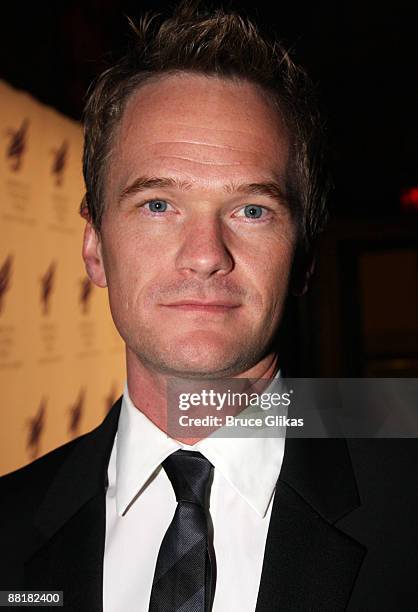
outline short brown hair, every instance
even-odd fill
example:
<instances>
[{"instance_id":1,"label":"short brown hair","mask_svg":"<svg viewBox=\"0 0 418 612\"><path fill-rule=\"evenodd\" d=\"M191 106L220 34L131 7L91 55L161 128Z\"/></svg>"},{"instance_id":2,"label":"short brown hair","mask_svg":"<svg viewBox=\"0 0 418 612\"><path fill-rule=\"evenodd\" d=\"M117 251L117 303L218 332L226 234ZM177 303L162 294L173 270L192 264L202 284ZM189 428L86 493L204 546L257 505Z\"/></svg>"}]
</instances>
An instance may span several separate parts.
<instances>
[{"instance_id":1,"label":"short brown hair","mask_svg":"<svg viewBox=\"0 0 418 612\"><path fill-rule=\"evenodd\" d=\"M293 210L298 213L302 251L310 251L316 236L324 225L326 214L327 179L323 162L323 131L311 82L305 71L294 63L282 45L263 36L253 22L246 17L220 9L210 12L199 9L199 2L181 2L172 16L166 19L147 15L134 27L136 38L134 45L122 59L99 76L90 93L84 114L85 138L83 169L87 192L85 201L89 217L96 230L100 231L104 205L104 179L107 161L111 152L112 138L129 97L142 84L155 76L178 72L190 72L233 79L244 79L261 87L276 103L291 135L291 157L288 190Z\"/></svg>"}]
</instances>

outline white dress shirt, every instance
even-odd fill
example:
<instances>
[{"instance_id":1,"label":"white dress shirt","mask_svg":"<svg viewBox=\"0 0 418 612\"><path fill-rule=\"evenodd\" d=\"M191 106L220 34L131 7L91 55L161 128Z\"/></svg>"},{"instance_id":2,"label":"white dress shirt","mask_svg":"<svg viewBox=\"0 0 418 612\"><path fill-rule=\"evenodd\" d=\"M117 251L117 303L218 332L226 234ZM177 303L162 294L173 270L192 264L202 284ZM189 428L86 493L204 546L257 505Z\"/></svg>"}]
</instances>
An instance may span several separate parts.
<instances>
[{"instance_id":1,"label":"white dress shirt","mask_svg":"<svg viewBox=\"0 0 418 612\"><path fill-rule=\"evenodd\" d=\"M254 612L259 589L265 546L276 482L282 465L285 441L284 437L260 437L232 438L208 437L189 447L167 436L133 405L125 386L118 429L108 467L109 484L106 497L106 523L103 590L104 612L148 612L149 602L155 566L162 539L173 517L177 503L172 486L161 464L166 457L180 448L198 451L215 466L210 495L210 514L212 521L217 573L213 612Z\"/></svg>"}]
</instances>

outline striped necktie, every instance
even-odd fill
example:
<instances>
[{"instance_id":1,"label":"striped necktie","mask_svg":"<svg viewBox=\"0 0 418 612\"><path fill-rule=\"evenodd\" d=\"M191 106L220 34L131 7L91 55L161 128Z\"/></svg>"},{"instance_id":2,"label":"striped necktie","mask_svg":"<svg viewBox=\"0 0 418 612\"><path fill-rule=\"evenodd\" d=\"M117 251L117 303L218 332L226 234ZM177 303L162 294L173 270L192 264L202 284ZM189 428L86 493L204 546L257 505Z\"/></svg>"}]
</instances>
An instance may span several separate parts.
<instances>
[{"instance_id":1,"label":"striped necktie","mask_svg":"<svg viewBox=\"0 0 418 612\"><path fill-rule=\"evenodd\" d=\"M162 464L172 484L177 500L177 507L173 518L162 541L157 560L150 600L149 612L209 612L211 605L213 587L214 561L211 561L212 554L208 546L208 528L206 510L206 501L212 464L198 452L178 450L167 458Z\"/></svg>"}]
</instances>

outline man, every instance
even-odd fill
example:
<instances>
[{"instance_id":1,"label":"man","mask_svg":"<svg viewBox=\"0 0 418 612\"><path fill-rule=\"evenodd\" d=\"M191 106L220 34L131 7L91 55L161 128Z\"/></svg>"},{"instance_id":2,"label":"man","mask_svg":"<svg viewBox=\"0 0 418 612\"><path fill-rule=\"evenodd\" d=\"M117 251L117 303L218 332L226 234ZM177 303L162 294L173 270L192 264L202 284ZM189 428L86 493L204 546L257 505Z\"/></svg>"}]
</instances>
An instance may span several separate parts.
<instances>
[{"instance_id":1,"label":"man","mask_svg":"<svg viewBox=\"0 0 418 612\"><path fill-rule=\"evenodd\" d=\"M417 606L416 545L404 559L404 543L412 534L416 498L394 484L398 469L408 471L407 446L388 447L337 440L300 440L281 437L221 439L211 436L201 439L186 429L183 436L170 436L167 390L171 380L275 379L281 366L280 348L274 343L288 292L303 293L311 270L314 241L323 224L326 191L321 164L320 126L307 77L278 45L269 44L249 21L222 11L206 15L184 5L158 27L148 19L139 27L137 45L121 62L101 75L87 102L84 168L87 192L82 212L87 222L82 252L89 277L99 287L107 287L113 319L126 344L127 382L125 392L100 427L2 480L2 517L7 565L1 588L63 590L65 610L264 612L270 611L411 610Z\"/></svg>"}]
</instances>

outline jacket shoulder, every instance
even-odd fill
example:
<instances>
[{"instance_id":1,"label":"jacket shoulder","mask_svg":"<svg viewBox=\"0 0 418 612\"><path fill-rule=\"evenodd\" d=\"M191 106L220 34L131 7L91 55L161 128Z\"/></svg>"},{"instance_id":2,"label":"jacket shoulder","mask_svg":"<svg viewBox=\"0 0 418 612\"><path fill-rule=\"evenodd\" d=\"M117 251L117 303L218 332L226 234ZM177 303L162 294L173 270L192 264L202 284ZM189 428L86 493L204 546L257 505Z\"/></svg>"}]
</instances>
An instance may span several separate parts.
<instances>
[{"instance_id":1,"label":"jacket shoulder","mask_svg":"<svg viewBox=\"0 0 418 612\"><path fill-rule=\"evenodd\" d=\"M0 477L0 499L2 499L2 509L1 514L6 511L6 514L13 513L23 504L24 507L36 507L40 502L53 479L68 456L73 450L88 434L85 434L53 450L29 464L5 475Z\"/></svg>"},{"instance_id":2,"label":"jacket shoulder","mask_svg":"<svg viewBox=\"0 0 418 612\"><path fill-rule=\"evenodd\" d=\"M82 478L88 466L92 466L95 478L97 471L102 469L110 454L118 424L122 398L119 398L115 403L102 423L91 431L63 445L25 466L0 478L0 498L3 502L0 506L0 524L18 520L30 520L44 499L51 486L56 482L65 482L67 486L71 487L71 473L68 475L68 469L73 469L77 478ZM62 481L60 476L66 473Z\"/></svg>"}]
</instances>

